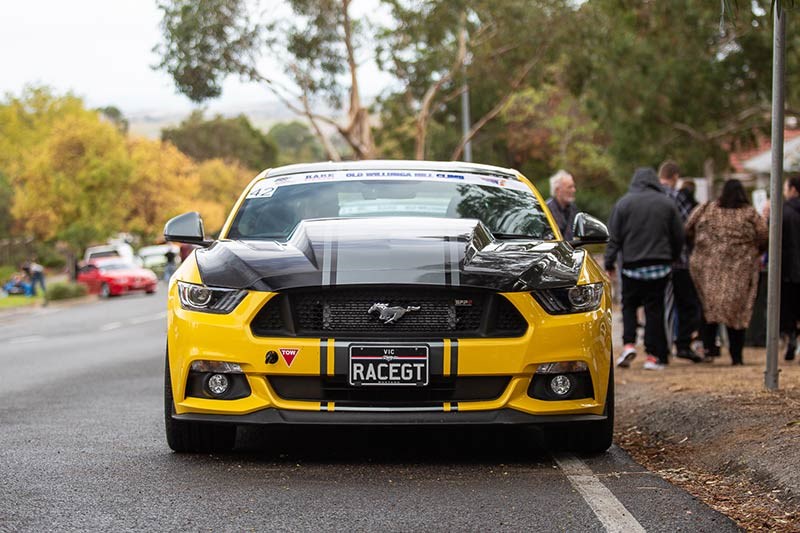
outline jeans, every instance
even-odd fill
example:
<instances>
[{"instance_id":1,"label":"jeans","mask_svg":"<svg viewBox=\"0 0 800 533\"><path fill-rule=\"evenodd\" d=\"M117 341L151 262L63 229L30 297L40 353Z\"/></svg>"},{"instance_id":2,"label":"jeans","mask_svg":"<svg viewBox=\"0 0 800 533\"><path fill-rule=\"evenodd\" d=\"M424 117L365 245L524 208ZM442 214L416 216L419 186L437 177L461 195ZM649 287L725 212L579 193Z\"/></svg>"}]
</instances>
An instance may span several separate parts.
<instances>
[{"instance_id":1,"label":"jeans","mask_svg":"<svg viewBox=\"0 0 800 533\"><path fill-rule=\"evenodd\" d=\"M646 352L658 358L661 363L667 363L668 349L665 325L665 318L664 295L669 276L654 280L640 280L623 275L622 279L623 331L623 343L628 344L635 344L638 324L637 311L639 307L644 306L645 312L645 333L644 340Z\"/></svg>"},{"instance_id":2,"label":"jeans","mask_svg":"<svg viewBox=\"0 0 800 533\"><path fill-rule=\"evenodd\" d=\"M37 286L38 284L41 288L43 295L46 296L46 292L45 281L43 272L33 272L31 275L31 283L34 297L37 293Z\"/></svg>"}]
</instances>

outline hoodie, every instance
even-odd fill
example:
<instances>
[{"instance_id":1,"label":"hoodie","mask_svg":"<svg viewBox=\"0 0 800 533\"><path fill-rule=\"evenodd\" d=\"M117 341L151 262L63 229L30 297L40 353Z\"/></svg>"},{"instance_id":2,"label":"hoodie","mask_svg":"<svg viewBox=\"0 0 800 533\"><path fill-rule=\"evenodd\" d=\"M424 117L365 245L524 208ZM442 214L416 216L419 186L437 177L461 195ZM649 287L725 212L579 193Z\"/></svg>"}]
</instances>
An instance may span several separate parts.
<instances>
[{"instance_id":1,"label":"hoodie","mask_svg":"<svg viewBox=\"0 0 800 533\"><path fill-rule=\"evenodd\" d=\"M639 168L634 173L628 191L615 205L608 223L610 238L605 255L605 266L607 270L614 270L619 254L623 268L634 268L650 265L670 264L678 259L685 239L683 225L680 215L673 200L665 194L655 171L651 168Z\"/></svg>"}]
</instances>

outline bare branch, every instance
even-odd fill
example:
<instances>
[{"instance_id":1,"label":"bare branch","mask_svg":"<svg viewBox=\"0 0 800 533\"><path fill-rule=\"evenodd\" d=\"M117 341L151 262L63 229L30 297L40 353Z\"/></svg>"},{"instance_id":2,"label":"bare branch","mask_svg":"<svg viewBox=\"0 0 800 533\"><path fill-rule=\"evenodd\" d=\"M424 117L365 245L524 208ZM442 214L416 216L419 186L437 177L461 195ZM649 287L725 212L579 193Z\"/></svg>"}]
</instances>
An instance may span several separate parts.
<instances>
[{"instance_id":1,"label":"bare branch","mask_svg":"<svg viewBox=\"0 0 800 533\"><path fill-rule=\"evenodd\" d=\"M458 50L454 61L450 67L440 79L427 90L423 98L421 108L417 116L416 127L415 152L415 158L420 160L425 158L425 145L427 134L428 123L431 115L431 110L434 99L443 85L451 80L455 72L464 62L466 55L466 33L465 23L466 15L462 12L461 21L461 27L458 39Z\"/></svg>"},{"instance_id":2,"label":"bare branch","mask_svg":"<svg viewBox=\"0 0 800 533\"><path fill-rule=\"evenodd\" d=\"M509 86L509 90L499 102L473 125L468 133L459 143L451 156L451 160L457 160L462 156L465 145L469 141L489 122L497 116L516 91L521 85L534 66L539 62L541 56L540 54L523 65L517 75ZM547 43L543 48L544 50L550 45Z\"/></svg>"}]
</instances>

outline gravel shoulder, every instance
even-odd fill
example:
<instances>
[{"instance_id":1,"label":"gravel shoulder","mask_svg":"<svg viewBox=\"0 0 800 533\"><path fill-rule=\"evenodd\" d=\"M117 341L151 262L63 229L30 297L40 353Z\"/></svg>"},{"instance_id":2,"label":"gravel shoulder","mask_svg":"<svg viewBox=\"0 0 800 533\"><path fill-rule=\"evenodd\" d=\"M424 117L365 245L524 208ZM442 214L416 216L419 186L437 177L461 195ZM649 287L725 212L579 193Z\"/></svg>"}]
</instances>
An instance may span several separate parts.
<instances>
[{"instance_id":1,"label":"gravel shoulder","mask_svg":"<svg viewBox=\"0 0 800 533\"><path fill-rule=\"evenodd\" d=\"M646 371L642 369L643 355L637 358L630 369L616 369L617 414L615 440L640 463L733 519L748 531L800 531L800 364L781 360L779 390L771 393L764 389L765 349L745 349L745 367L732 367L726 352L712 364L673 360L665 371Z\"/></svg>"}]
</instances>

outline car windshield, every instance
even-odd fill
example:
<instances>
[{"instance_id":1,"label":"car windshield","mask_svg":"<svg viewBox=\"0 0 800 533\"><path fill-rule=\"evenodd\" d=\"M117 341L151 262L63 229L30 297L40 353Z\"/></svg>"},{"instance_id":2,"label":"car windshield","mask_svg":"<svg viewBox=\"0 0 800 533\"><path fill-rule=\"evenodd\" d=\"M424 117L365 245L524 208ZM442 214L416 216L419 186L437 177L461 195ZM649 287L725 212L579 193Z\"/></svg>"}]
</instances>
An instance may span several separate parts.
<instances>
[{"instance_id":1,"label":"car windshield","mask_svg":"<svg viewBox=\"0 0 800 533\"><path fill-rule=\"evenodd\" d=\"M259 239L286 240L301 220L328 218L403 217L409 216L470 219L480 220L499 238L528 238L540 240L554 239L554 235L541 206L537 199L524 183L502 177L438 174L438 179L356 179L329 173L319 180L310 180L308 175L264 180L254 186L238 211L227 235L230 239Z\"/></svg>"},{"instance_id":2,"label":"car windshield","mask_svg":"<svg viewBox=\"0 0 800 533\"><path fill-rule=\"evenodd\" d=\"M101 264L98 268L102 271L124 270L129 269L135 268L133 264L120 262L119 263L115 262L116 263L105 263Z\"/></svg>"}]
</instances>

